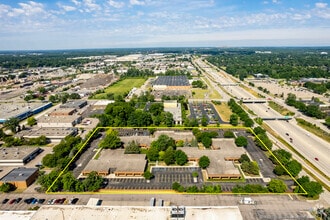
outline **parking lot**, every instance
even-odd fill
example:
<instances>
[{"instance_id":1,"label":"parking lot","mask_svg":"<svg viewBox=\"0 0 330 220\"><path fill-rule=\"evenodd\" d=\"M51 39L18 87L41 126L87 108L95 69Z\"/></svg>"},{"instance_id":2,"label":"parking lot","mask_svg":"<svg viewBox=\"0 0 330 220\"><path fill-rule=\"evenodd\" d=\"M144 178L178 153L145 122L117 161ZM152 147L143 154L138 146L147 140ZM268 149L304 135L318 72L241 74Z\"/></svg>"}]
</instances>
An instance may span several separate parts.
<instances>
[{"instance_id":1,"label":"parking lot","mask_svg":"<svg viewBox=\"0 0 330 220\"><path fill-rule=\"evenodd\" d=\"M203 118L201 117L206 117L208 121L209 124L213 124L222 123L220 124L229 123L222 121L222 120L215 109L212 103L203 103L199 102L197 103L189 103L190 113L192 118L199 120Z\"/></svg>"},{"instance_id":2,"label":"parking lot","mask_svg":"<svg viewBox=\"0 0 330 220\"><path fill-rule=\"evenodd\" d=\"M54 195L30 194L2 194L2 196L0 202L0 210L25 210L32 209L35 207L43 205L64 205L83 204L74 195L70 196L64 195Z\"/></svg>"},{"instance_id":3,"label":"parking lot","mask_svg":"<svg viewBox=\"0 0 330 220\"><path fill-rule=\"evenodd\" d=\"M192 173L197 172L201 177L202 175L201 171L199 167L153 167L152 172L154 174L154 178L149 182L143 178L110 178L106 187L108 189L172 189L172 185L175 181L185 186L194 185L201 185L202 183L201 179L199 179L198 183L194 183Z\"/></svg>"}]
</instances>

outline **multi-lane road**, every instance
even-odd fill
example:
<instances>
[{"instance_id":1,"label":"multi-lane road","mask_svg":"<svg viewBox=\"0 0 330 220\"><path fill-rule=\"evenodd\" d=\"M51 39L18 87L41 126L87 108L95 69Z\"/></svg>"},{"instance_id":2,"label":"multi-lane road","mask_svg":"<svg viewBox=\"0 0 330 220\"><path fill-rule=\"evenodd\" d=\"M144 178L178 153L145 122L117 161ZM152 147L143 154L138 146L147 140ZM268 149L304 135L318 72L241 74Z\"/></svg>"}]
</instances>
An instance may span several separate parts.
<instances>
[{"instance_id":1,"label":"multi-lane road","mask_svg":"<svg viewBox=\"0 0 330 220\"><path fill-rule=\"evenodd\" d=\"M287 121L283 120L274 120L272 121L263 121L266 123L285 140L289 143L302 155L323 173L323 178L321 175L321 180L330 186L329 175L330 177L330 157L329 159L330 151L330 144L323 140L299 127L294 120ZM236 82L232 80L231 76L222 71L221 72L217 71L206 63L199 59L194 61L204 70L205 76L209 78L213 82L215 87L220 87L220 84L230 94L240 100L245 100L258 99L239 85L235 85ZM284 117L270 108L267 103L252 103L246 104L247 107L260 117ZM292 142L289 141L291 137Z\"/></svg>"}]
</instances>

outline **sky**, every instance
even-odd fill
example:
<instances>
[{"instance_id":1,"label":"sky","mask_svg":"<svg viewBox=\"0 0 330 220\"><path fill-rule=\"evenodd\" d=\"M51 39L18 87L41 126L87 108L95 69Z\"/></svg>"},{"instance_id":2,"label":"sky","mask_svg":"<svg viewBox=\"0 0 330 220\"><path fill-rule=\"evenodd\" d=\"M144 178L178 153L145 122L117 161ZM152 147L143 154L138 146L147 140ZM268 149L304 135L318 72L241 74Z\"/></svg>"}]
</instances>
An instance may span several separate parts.
<instances>
[{"instance_id":1,"label":"sky","mask_svg":"<svg viewBox=\"0 0 330 220\"><path fill-rule=\"evenodd\" d=\"M330 0L191 0L37 0L32 1L18 0L0 0L0 50L38 50L61 49L110 48L170 47L214 47L267 46L330 46Z\"/></svg>"}]
</instances>

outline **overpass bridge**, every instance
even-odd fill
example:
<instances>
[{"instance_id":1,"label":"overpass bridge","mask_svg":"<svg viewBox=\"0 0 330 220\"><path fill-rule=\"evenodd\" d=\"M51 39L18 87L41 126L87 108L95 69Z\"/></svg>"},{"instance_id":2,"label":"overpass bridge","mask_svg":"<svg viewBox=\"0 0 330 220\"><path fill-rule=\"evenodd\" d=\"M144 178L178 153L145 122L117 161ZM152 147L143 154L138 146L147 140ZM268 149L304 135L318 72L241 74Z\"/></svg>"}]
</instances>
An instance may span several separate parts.
<instances>
[{"instance_id":1,"label":"overpass bridge","mask_svg":"<svg viewBox=\"0 0 330 220\"><path fill-rule=\"evenodd\" d=\"M288 116L285 116L281 117L260 117L261 119L266 120L287 120L285 121L293 119L293 117Z\"/></svg>"},{"instance_id":2,"label":"overpass bridge","mask_svg":"<svg viewBox=\"0 0 330 220\"><path fill-rule=\"evenodd\" d=\"M237 86L240 84L238 83L219 83L220 86Z\"/></svg>"},{"instance_id":3,"label":"overpass bridge","mask_svg":"<svg viewBox=\"0 0 330 220\"><path fill-rule=\"evenodd\" d=\"M242 99L241 101L244 103L265 103L268 101L264 99Z\"/></svg>"}]
</instances>

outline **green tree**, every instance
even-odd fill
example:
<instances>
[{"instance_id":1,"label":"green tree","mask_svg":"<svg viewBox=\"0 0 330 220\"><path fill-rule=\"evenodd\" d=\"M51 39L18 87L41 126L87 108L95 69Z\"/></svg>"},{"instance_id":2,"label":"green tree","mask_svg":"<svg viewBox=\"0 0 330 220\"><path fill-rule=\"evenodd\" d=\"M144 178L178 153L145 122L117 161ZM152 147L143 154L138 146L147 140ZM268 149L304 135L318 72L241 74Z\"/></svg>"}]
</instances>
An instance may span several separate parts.
<instances>
[{"instance_id":1,"label":"green tree","mask_svg":"<svg viewBox=\"0 0 330 220\"><path fill-rule=\"evenodd\" d=\"M154 176L151 172L147 170L148 171L145 171L143 175L145 179L149 180L153 178Z\"/></svg>"},{"instance_id":2,"label":"green tree","mask_svg":"<svg viewBox=\"0 0 330 220\"><path fill-rule=\"evenodd\" d=\"M328 116L327 118L326 116L325 123L328 128L329 126L330 128L330 116Z\"/></svg>"},{"instance_id":3,"label":"green tree","mask_svg":"<svg viewBox=\"0 0 330 220\"><path fill-rule=\"evenodd\" d=\"M275 164L279 164L278 160L279 161L284 165L285 165L291 160L292 156L293 155L289 152L283 149L278 149L271 152L274 154L270 156L270 160ZM275 158L276 156L277 160Z\"/></svg>"},{"instance_id":4,"label":"green tree","mask_svg":"<svg viewBox=\"0 0 330 220\"><path fill-rule=\"evenodd\" d=\"M157 161L159 157L159 149L158 151L157 147L153 146L151 146L148 150L146 154L148 159L150 160L148 161Z\"/></svg>"},{"instance_id":5,"label":"green tree","mask_svg":"<svg viewBox=\"0 0 330 220\"><path fill-rule=\"evenodd\" d=\"M167 165L174 164L175 162L175 152L172 147L169 147L165 152L164 157L164 161L166 164Z\"/></svg>"},{"instance_id":6,"label":"green tree","mask_svg":"<svg viewBox=\"0 0 330 220\"><path fill-rule=\"evenodd\" d=\"M15 117L11 117L13 118L10 118L4 122L4 127L6 127L12 131L14 134L15 132L16 134L17 128L19 125L19 119Z\"/></svg>"},{"instance_id":7,"label":"green tree","mask_svg":"<svg viewBox=\"0 0 330 220\"><path fill-rule=\"evenodd\" d=\"M157 140L156 140L151 143L151 147L155 147L159 150L157 151L167 151L165 150L169 147L172 147L174 150L176 147L175 140L172 138L166 135L160 135Z\"/></svg>"},{"instance_id":8,"label":"green tree","mask_svg":"<svg viewBox=\"0 0 330 220\"><path fill-rule=\"evenodd\" d=\"M233 132L229 130L226 130L224 133L224 138L235 138L235 136Z\"/></svg>"},{"instance_id":9,"label":"green tree","mask_svg":"<svg viewBox=\"0 0 330 220\"><path fill-rule=\"evenodd\" d=\"M239 162L242 163L245 161L248 162L250 162L250 159L247 154L242 154L240 157Z\"/></svg>"},{"instance_id":10,"label":"green tree","mask_svg":"<svg viewBox=\"0 0 330 220\"><path fill-rule=\"evenodd\" d=\"M245 172L250 174L257 175L259 174L259 168L258 164L254 161L249 161L251 162L244 161L241 165L241 169Z\"/></svg>"},{"instance_id":11,"label":"green tree","mask_svg":"<svg viewBox=\"0 0 330 220\"><path fill-rule=\"evenodd\" d=\"M273 179L268 183L267 187L270 192L277 193L282 193L286 191L287 190L287 186L286 185L282 180L277 179Z\"/></svg>"},{"instance_id":12,"label":"green tree","mask_svg":"<svg viewBox=\"0 0 330 220\"><path fill-rule=\"evenodd\" d=\"M37 122L37 120L33 117L29 117L27 120L27 124L30 126L32 126L36 124Z\"/></svg>"},{"instance_id":13,"label":"green tree","mask_svg":"<svg viewBox=\"0 0 330 220\"><path fill-rule=\"evenodd\" d=\"M242 136L237 136L239 137L235 138L235 144L239 147L243 147L241 146L246 147L248 144L248 142L246 137Z\"/></svg>"},{"instance_id":14,"label":"green tree","mask_svg":"<svg viewBox=\"0 0 330 220\"><path fill-rule=\"evenodd\" d=\"M291 160L286 166L287 169L292 176L295 177L299 174L302 169L302 165L296 160Z\"/></svg>"},{"instance_id":15,"label":"green tree","mask_svg":"<svg viewBox=\"0 0 330 220\"><path fill-rule=\"evenodd\" d=\"M188 158L186 154L186 153L181 150L176 150L175 152L175 156L176 164L177 164L181 166L185 164L188 160Z\"/></svg>"},{"instance_id":16,"label":"green tree","mask_svg":"<svg viewBox=\"0 0 330 220\"><path fill-rule=\"evenodd\" d=\"M201 141L204 146L204 147L209 148L210 148L212 144L212 140L211 137L204 135L201 140Z\"/></svg>"},{"instance_id":17,"label":"green tree","mask_svg":"<svg viewBox=\"0 0 330 220\"><path fill-rule=\"evenodd\" d=\"M118 136L118 132L112 129L109 129L107 132L106 136L99 145L100 148L105 148L105 149L109 148L110 149L114 149L118 148L122 146L122 143L119 137Z\"/></svg>"},{"instance_id":18,"label":"green tree","mask_svg":"<svg viewBox=\"0 0 330 220\"><path fill-rule=\"evenodd\" d=\"M62 178L63 190L65 191L74 192L76 189L76 185L78 181L73 175L71 172L68 172L64 174L63 173Z\"/></svg>"},{"instance_id":19,"label":"green tree","mask_svg":"<svg viewBox=\"0 0 330 220\"><path fill-rule=\"evenodd\" d=\"M273 172L277 175L279 176L283 175L287 173L283 167L282 165L276 165L274 168Z\"/></svg>"},{"instance_id":20,"label":"green tree","mask_svg":"<svg viewBox=\"0 0 330 220\"><path fill-rule=\"evenodd\" d=\"M207 156L203 155L203 156L199 158L199 162L198 162L200 167L203 169L206 169L210 164L210 160Z\"/></svg>"},{"instance_id":21,"label":"green tree","mask_svg":"<svg viewBox=\"0 0 330 220\"><path fill-rule=\"evenodd\" d=\"M231 115L230 118L230 124L234 125L232 126L237 126L238 124L238 118L239 120L237 113L236 115L235 113Z\"/></svg>"},{"instance_id":22,"label":"green tree","mask_svg":"<svg viewBox=\"0 0 330 220\"><path fill-rule=\"evenodd\" d=\"M103 178L96 173L98 172L93 171L92 172L88 174L87 178L83 180L83 184L85 191L92 192L94 192L100 189L103 183Z\"/></svg>"},{"instance_id":23,"label":"green tree","mask_svg":"<svg viewBox=\"0 0 330 220\"><path fill-rule=\"evenodd\" d=\"M201 125L205 127L208 125L208 118L205 116L204 115L201 119Z\"/></svg>"},{"instance_id":24,"label":"green tree","mask_svg":"<svg viewBox=\"0 0 330 220\"><path fill-rule=\"evenodd\" d=\"M127 144L129 145L125 147L125 152L123 153L128 154L139 154L140 152L140 147L138 143L134 141L132 141Z\"/></svg>"},{"instance_id":25,"label":"green tree","mask_svg":"<svg viewBox=\"0 0 330 220\"><path fill-rule=\"evenodd\" d=\"M5 193L15 190L16 187L12 184L10 183L2 183L2 185L0 187L0 192L4 192Z\"/></svg>"}]
</instances>

